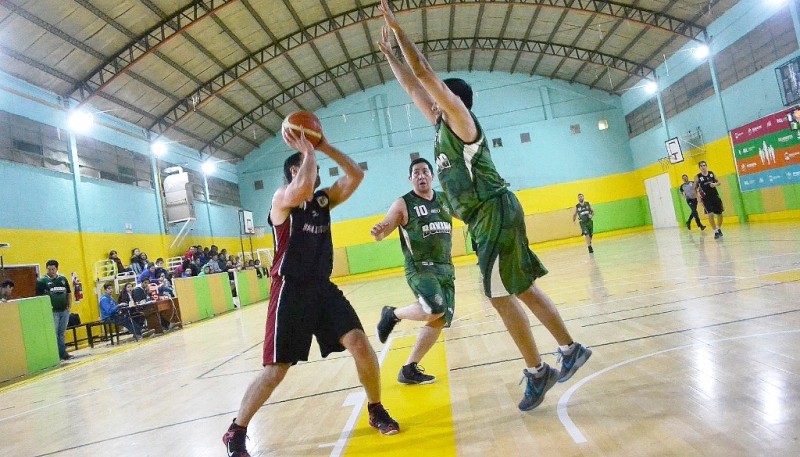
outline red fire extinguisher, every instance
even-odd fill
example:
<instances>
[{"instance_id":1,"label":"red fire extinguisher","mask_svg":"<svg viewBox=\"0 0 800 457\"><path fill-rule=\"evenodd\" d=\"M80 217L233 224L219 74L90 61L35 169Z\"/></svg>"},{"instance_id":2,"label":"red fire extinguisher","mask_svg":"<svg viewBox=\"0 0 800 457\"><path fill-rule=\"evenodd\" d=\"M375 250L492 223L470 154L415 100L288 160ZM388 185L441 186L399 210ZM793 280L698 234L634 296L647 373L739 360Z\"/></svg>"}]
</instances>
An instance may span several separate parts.
<instances>
[{"instance_id":1,"label":"red fire extinguisher","mask_svg":"<svg viewBox=\"0 0 800 457\"><path fill-rule=\"evenodd\" d=\"M72 278L74 298L76 303L80 301L83 297L82 286L81 282L77 276L75 272L72 273Z\"/></svg>"}]
</instances>

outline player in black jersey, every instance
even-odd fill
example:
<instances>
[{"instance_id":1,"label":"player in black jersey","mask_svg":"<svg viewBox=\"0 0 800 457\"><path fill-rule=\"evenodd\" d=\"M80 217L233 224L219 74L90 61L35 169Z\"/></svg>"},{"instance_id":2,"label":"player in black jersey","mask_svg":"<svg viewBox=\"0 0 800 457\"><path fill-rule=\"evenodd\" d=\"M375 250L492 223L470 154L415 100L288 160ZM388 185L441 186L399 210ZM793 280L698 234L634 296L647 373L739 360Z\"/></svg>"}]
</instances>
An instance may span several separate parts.
<instances>
[{"instance_id":1,"label":"player in black jersey","mask_svg":"<svg viewBox=\"0 0 800 457\"><path fill-rule=\"evenodd\" d=\"M300 361L308 360L312 336L316 337L322 356L347 350L352 354L368 400L369 423L385 435L398 434L399 426L381 405L380 367L375 353L352 306L335 284L330 281L333 259L330 210L349 198L362 181L364 173L354 161L332 146L323 137L317 149L332 159L345 173L330 187L315 191L320 183L314 146L303 136L284 129L283 136L286 143L299 152L289 157L283 166L287 184L275 191L269 216L275 242L275 256L271 272L271 286L263 353L263 369L247 388L237 416L223 437L229 456L249 457L246 447L246 428L250 420L284 378L290 367Z\"/></svg>"},{"instance_id":2,"label":"player in black jersey","mask_svg":"<svg viewBox=\"0 0 800 457\"><path fill-rule=\"evenodd\" d=\"M723 217L724 207L717 189L721 184L718 180L714 172L708 170L707 161L700 161L698 164L700 171L695 178L695 186L699 191L705 212L708 216L709 222L714 233L714 238L719 240L723 235L721 229L723 221Z\"/></svg>"}]
</instances>

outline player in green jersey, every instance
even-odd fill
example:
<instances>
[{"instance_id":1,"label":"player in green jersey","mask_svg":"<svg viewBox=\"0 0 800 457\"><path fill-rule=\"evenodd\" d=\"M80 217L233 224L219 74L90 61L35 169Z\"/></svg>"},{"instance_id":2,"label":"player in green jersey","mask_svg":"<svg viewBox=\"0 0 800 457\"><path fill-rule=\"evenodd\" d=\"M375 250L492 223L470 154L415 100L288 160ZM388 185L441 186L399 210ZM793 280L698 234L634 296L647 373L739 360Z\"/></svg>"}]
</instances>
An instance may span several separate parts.
<instances>
[{"instance_id":1,"label":"player in green jersey","mask_svg":"<svg viewBox=\"0 0 800 457\"><path fill-rule=\"evenodd\" d=\"M591 355L591 351L573 340L552 300L533 281L548 272L529 249L521 205L494 167L484 133L472 112L472 89L465 81L458 79L441 80L397 21L387 0L382 0L380 7L386 23L379 45L399 83L422 113L436 128L435 155L439 180L452 206L454 215L465 222L478 247L477 253L484 284L484 291L497 311L521 353L527 366L523 371L526 387L524 396L519 405L520 410L530 410L542 403L545 394L555 383L567 381ZM560 372L543 362L534 340L528 317L520 301L532 311L558 342L562 364ZM395 37L405 60L405 65L391 52L390 30Z\"/></svg>"},{"instance_id":2,"label":"player in green jersey","mask_svg":"<svg viewBox=\"0 0 800 457\"><path fill-rule=\"evenodd\" d=\"M408 177L414 189L395 201L382 221L376 224L370 232L377 242L399 227L401 246L405 259L405 272L407 281L418 301L399 309L388 306L384 307L377 327L379 339L384 344L397 322L403 319L427 322L419 331L415 345L406 362L398 374L398 381L407 384L427 384L435 381L435 377L426 373L418 364L435 343L444 327L450 325L454 310L454 269L451 258L452 236L452 220L451 211L444 194L433 190L433 167L426 159L418 158L411 162Z\"/></svg>"},{"instance_id":3,"label":"player in green jersey","mask_svg":"<svg viewBox=\"0 0 800 457\"><path fill-rule=\"evenodd\" d=\"M573 223L578 218L581 230L581 234L584 235L589 254L593 252L592 243L593 231L593 221L594 211L590 203L584 200L584 195L581 193L578 194L578 204L576 204L575 211L573 215Z\"/></svg>"}]
</instances>

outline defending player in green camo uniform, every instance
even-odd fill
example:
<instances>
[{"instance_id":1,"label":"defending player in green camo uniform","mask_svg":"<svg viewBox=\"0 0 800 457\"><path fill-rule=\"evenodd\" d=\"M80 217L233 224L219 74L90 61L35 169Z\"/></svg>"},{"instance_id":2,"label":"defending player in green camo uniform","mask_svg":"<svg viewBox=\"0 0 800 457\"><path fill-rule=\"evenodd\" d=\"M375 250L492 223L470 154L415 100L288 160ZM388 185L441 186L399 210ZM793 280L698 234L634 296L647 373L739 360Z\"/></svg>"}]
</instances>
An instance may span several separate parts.
<instances>
[{"instance_id":1,"label":"defending player in green camo uniform","mask_svg":"<svg viewBox=\"0 0 800 457\"><path fill-rule=\"evenodd\" d=\"M588 201L584 201L584 194L579 193L575 211L573 215L573 223L578 217L581 230L581 234L584 235L589 254L594 252L591 243L593 235L593 221L594 211L591 205Z\"/></svg>"},{"instance_id":2,"label":"defending player in green camo uniform","mask_svg":"<svg viewBox=\"0 0 800 457\"><path fill-rule=\"evenodd\" d=\"M591 355L591 351L573 340L566 328L552 300L533 283L547 271L528 247L523 211L519 202L509 190L495 168L488 149L486 137L472 112L472 89L465 81L458 79L441 80L397 21L387 0L381 0L381 8L386 24L379 45L400 84L421 112L436 128L435 154L439 180L452 206L455 215L466 223L478 247L477 253L484 284L484 291L497 311L521 353L527 367L523 371L527 387L518 408L525 411L535 408L543 401L545 394L555 383L567 381ZM558 342L562 366L560 372L543 362L534 340L527 315L520 301L532 311ZM393 32L405 59L405 65L392 53L389 30Z\"/></svg>"},{"instance_id":3,"label":"defending player in green camo uniform","mask_svg":"<svg viewBox=\"0 0 800 457\"><path fill-rule=\"evenodd\" d=\"M406 384L428 384L435 381L435 377L426 373L418 364L436 342L443 327L449 327L454 313L454 269L451 258L452 236L452 219L450 207L444 194L433 190L433 167L426 159L418 158L410 163L409 176L413 189L393 203L384 219L373 227L371 233L377 242L399 227L401 246L405 259L405 271L407 282L419 301L399 309L387 305L383 308L377 330L380 342L384 343L395 326L401 319L406 319L427 322L420 330L414 347L407 361L398 374L398 382Z\"/></svg>"}]
</instances>

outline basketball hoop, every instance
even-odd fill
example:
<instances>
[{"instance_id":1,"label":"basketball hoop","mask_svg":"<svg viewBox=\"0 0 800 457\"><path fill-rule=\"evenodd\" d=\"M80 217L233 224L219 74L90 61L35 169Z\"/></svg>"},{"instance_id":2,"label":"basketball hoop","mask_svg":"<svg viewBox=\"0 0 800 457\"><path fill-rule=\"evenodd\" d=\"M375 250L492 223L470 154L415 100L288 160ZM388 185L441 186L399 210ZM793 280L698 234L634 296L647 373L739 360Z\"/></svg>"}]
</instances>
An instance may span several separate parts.
<instances>
[{"instance_id":1,"label":"basketball hoop","mask_svg":"<svg viewBox=\"0 0 800 457\"><path fill-rule=\"evenodd\" d=\"M670 158L668 157L663 157L658 159L658 160L661 165L662 171L667 171L669 168L671 164Z\"/></svg>"}]
</instances>

